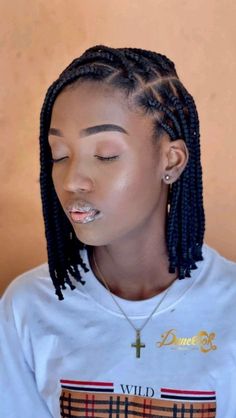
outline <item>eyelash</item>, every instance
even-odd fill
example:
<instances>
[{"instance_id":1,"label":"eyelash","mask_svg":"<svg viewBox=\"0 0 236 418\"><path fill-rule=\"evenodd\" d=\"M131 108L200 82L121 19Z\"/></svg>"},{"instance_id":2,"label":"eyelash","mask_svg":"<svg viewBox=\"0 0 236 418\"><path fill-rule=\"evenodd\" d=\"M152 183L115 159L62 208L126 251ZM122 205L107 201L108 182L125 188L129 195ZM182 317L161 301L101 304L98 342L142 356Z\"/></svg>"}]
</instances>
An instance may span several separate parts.
<instances>
[{"instance_id":1,"label":"eyelash","mask_svg":"<svg viewBox=\"0 0 236 418\"><path fill-rule=\"evenodd\" d=\"M116 155L117 156L104 157L97 155L94 156L97 157L99 160L104 161L111 161L116 159L120 156Z\"/></svg>"},{"instance_id":2,"label":"eyelash","mask_svg":"<svg viewBox=\"0 0 236 418\"><path fill-rule=\"evenodd\" d=\"M57 163L62 160L66 158L67 157L63 157L59 159L53 159L52 157L51 162L53 163Z\"/></svg>"},{"instance_id":3,"label":"eyelash","mask_svg":"<svg viewBox=\"0 0 236 418\"><path fill-rule=\"evenodd\" d=\"M116 155L117 156L104 157L97 155L94 156L101 161L110 161L115 160L120 156ZM53 159L52 157L51 161L53 163L57 163L67 158L68 157L64 157L57 159Z\"/></svg>"}]
</instances>

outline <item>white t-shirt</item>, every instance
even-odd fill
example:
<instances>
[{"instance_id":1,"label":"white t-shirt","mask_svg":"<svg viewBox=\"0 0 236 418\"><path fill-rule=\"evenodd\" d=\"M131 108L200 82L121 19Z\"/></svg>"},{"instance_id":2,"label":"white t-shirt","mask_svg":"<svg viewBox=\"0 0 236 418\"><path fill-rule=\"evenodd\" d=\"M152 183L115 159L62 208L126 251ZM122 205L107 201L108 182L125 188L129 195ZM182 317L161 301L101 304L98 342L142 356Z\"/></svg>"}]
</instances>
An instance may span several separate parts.
<instances>
[{"instance_id":1,"label":"white t-shirt","mask_svg":"<svg viewBox=\"0 0 236 418\"><path fill-rule=\"evenodd\" d=\"M225 259L204 244L203 252L204 260L198 263L198 269L193 271L191 278L174 282L157 310L141 332L141 343L146 346L140 348L140 358L136 358L136 348L131 345L135 342L135 331L121 312L108 292L91 271L82 274L86 282L85 286L78 284L74 291L65 290L63 302L56 299L46 263L21 275L10 284L1 301L0 363L0 416L8 418L90 417L97 418L169 417L174 418L236 418L236 403L235 399L236 375L236 264ZM147 300L139 301L129 301L119 298L117 300L136 327L140 328L164 294L160 294ZM86 249L82 253L85 263L89 266L87 254Z\"/></svg>"}]
</instances>

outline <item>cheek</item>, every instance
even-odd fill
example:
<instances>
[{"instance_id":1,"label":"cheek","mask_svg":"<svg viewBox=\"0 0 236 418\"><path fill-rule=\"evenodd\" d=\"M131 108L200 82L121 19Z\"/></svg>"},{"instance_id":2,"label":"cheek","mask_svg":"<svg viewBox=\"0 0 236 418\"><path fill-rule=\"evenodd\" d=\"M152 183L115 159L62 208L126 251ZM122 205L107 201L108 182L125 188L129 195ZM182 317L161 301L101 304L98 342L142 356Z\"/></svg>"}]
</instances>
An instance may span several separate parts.
<instances>
[{"instance_id":1,"label":"cheek","mask_svg":"<svg viewBox=\"0 0 236 418\"><path fill-rule=\"evenodd\" d=\"M52 179L55 191L59 200L62 206L63 202L63 192L61 176L60 176L57 171L56 174L54 170L52 172Z\"/></svg>"},{"instance_id":2,"label":"cheek","mask_svg":"<svg viewBox=\"0 0 236 418\"><path fill-rule=\"evenodd\" d=\"M144 207L151 202L155 202L158 197L158 192L159 188L157 179L153 170L150 166L148 168L138 169L139 170L130 168L117 177L116 180L111 178L109 179L110 185L106 190L108 201L114 209L115 204L120 209L130 206L135 212L137 208Z\"/></svg>"},{"instance_id":3,"label":"cheek","mask_svg":"<svg viewBox=\"0 0 236 418\"><path fill-rule=\"evenodd\" d=\"M60 182L58 176L59 175L56 175L54 170L52 170L52 179L55 190L58 195L59 190L60 192L60 188L59 186Z\"/></svg>"}]
</instances>

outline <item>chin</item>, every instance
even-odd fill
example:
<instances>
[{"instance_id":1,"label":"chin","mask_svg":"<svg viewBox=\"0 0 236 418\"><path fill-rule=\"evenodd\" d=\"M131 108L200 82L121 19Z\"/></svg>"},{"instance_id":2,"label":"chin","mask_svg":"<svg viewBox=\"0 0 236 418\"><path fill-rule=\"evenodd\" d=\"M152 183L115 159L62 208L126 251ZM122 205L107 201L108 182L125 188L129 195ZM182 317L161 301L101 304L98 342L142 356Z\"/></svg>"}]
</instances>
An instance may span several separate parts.
<instances>
[{"instance_id":1,"label":"chin","mask_svg":"<svg viewBox=\"0 0 236 418\"><path fill-rule=\"evenodd\" d=\"M108 245L109 243L109 241L104 239L106 237L102 236L99 237L98 234L92 233L93 232L88 233L79 231L74 228L74 231L78 240L84 244L86 245L93 246L101 246Z\"/></svg>"}]
</instances>

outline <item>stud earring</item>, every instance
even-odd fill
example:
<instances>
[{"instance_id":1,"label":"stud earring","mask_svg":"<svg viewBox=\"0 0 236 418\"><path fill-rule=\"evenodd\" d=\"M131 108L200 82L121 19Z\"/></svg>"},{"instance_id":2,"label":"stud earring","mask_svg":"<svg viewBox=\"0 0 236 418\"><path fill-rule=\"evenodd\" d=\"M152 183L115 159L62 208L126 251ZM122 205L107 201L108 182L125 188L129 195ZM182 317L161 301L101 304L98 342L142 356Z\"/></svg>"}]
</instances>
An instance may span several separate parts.
<instances>
[{"instance_id":1,"label":"stud earring","mask_svg":"<svg viewBox=\"0 0 236 418\"><path fill-rule=\"evenodd\" d=\"M165 178L166 181L169 181L171 177L169 176L171 175L166 174L164 178Z\"/></svg>"}]
</instances>

